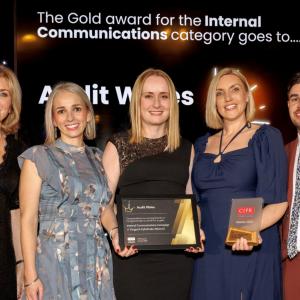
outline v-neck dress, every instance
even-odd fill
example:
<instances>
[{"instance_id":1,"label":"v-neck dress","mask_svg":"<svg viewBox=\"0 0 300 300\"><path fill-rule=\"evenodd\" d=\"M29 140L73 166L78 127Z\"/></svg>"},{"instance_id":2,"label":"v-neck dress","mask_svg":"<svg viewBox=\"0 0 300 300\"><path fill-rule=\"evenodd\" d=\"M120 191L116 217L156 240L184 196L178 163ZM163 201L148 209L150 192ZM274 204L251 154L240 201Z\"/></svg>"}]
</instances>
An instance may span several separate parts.
<instances>
[{"instance_id":1,"label":"v-neck dress","mask_svg":"<svg viewBox=\"0 0 300 300\"><path fill-rule=\"evenodd\" d=\"M36 257L36 266L38 275L44 286L44 299L61 299L65 300L72 299L103 299L107 300L115 299L113 286L111 253L106 236L99 220L102 211L108 203L111 195L109 191L102 165L102 153L99 149L86 146L79 148L66 144L59 139L51 146L41 145L32 147L19 156L19 163L21 167L25 158L31 160L35 165L42 182L39 205L39 224L38 241Z\"/></svg>"},{"instance_id":2,"label":"v-neck dress","mask_svg":"<svg viewBox=\"0 0 300 300\"><path fill-rule=\"evenodd\" d=\"M249 142L248 147L229 152L223 154L221 162L214 164L215 154L204 153L208 139L208 134L198 139L195 144L195 157L192 175L193 189L197 196L202 216L202 228L206 234L205 253L196 260L194 268L192 288L192 300L199 300L251 300L282 300L280 243L278 226L278 222L260 233L264 242L260 246L254 247L253 251L234 252L225 243L230 215L232 198L263 197L265 205L278 203L286 201L287 173L287 161L280 132L271 126L263 125L256 132Z\"/></svg>"}]
</instances>

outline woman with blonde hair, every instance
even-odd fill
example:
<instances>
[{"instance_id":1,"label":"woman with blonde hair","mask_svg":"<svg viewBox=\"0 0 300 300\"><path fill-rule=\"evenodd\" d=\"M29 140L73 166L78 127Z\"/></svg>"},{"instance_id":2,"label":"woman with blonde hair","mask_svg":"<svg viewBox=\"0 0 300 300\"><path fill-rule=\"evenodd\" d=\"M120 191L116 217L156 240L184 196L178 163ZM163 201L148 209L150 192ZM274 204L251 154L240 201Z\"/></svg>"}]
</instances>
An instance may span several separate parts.
<instances>
[{"instance_id":1,"label":"woman with blonde hair","mask_svg":"<svg viewBox=\"0 0 300 300\"><path fill-rule=\"evenodd\" d=\"M231 68L221 69L212 80L209 87L206 104L206 122L208 127L219 130L215 135L208 134L198 139L195 144L195 157L192 175L193 188L197 196L202 218L202 227L206 236L205 252L202 257L197 258L194 269L192 289L192 299L211 300L225 299L236 300L281 299L281 275L280 244L278 226L278 222L283 215L287 207L286 197L287 163L282 139L280 131L271 126L265 125L259 126L252 123L255 111L255 103L248 83L244 75L238 70ZM249 245L246 239L242 237L237 239L231 247L225 245L230 216L232 198L251 198L262 197L264 201L261 223L259 229L261 236L258 247Z\"/></svg>"},{"instance_id":2,"label":"woman with blonde hair","mask_svg":"<svg viewBox=\"0 0 300 300\"><path fill-rule=\"evenodd\" d=\"M110 215L107 231L111 231L116 222L114 213L107 213L110 209L109 202L111 194L108 187L102 164L102 153L99 149L86 146L83 139L95 139L95 122L92 106L84 90L76 84L71 82L57 84L51 93L47 102L45 113L46 140L44 145L34 146L23 153L19 158L19 162L22 167L20 183L21 227L21 242L24 255L25 275L25 291L28 299L115 299L112 278L112 265L110 248L103 228L100 219L103 213Z\"/></svg>"},{"instance_id":3,"label":"woman with blonde hair","mask_svg":"<svg viewBox=\"0 0 300 300\"><path fill-rule=\"evenodd\" d=\"M179 109L174 85L171 79L164 71L157 69L147 69L138 76L133 87L130 105L131 130L114 135L108 142L103 155L103 162L108 178L109 185L112 192L123 196L130 195L139 195L143 196L154 195L158 196L191 193L190 172L193 159L193 149L192 144L180 136L179 125ZM145 299L176 299L181 300L189 298L193 260L188 254L182 250L142 252L137 252L136 246L130 246L127 254L136 254L130 258L124 258L114 254L114 283L117 299ZM112 242L119 241L119 232L117 227L112 233Z\"/></svg>"},{"instance_id":4,"label":"woman with blonde hair","mask_svg":"<svg viewBox=\"0 0 300 300\"><path fill-rule=\"evenodd\" d=\"M24 145L17 137L21 108L21 89L17 78L13 71L4 65L0 65L0 179L0 212L1 216L0 221L0 283L1 297L4 299L15 299L20 297L22 293L23 283L23 262L20 243L20 218L18 192L19 172L17 157L24 149Z\"/></svg>"}]
</instances>

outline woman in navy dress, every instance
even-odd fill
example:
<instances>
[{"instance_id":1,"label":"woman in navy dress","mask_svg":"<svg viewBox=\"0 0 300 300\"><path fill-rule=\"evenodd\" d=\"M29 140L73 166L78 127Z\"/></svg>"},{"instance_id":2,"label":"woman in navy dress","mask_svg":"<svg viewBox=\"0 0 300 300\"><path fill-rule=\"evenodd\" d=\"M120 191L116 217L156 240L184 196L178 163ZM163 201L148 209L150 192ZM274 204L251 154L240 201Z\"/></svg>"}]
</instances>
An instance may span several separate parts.
<instances>
[{"instance_id":1,"label":"woman in navy dress","mask_svg":"<svg viewBox=\"0 0 300 300\"><path fill-rule=\"evenodd\" d=\"M192 176L193 187L197 196L202 216L202 227L206 236L205 253L197 259L194 268L192 291L192 299L227 300L257 300L282 299L281 278L280 243L278 227L278 222L287 208L286 195L287 165L281 133L273 127L265 125L261 126L250 123L254 116L255 106L252 94L246 79L237 69L224 68L212 80L209 88L206 106L206 122L208 127L221 130L212 136L208 134L198 139L195 144L195 158ZM261 196L264 200L264 205L260 230L260 243L257 247L250 246L244 238L239 238L232 247L226 246L225 242L230 215L231 203L232 198L251 198Z\"/></svg>"}]
</instances>

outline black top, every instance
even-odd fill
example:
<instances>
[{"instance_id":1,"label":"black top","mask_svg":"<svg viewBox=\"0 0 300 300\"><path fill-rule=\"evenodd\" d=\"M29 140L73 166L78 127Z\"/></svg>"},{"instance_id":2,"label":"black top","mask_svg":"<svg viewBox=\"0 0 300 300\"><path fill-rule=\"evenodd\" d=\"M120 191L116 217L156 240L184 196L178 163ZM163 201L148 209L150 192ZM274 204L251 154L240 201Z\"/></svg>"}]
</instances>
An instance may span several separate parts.
<instances>
[{"instance_id":1,"label":"black top","mask_svg":"<svg viewBox=\"0 0 300 300\"><path fill-rule=\"evenodd\" d=\"M191 149L191 143L185 139L181 139L181 143L179 148L172 152L166 151L167 143L167 135L154 139L144 138L143 143L135 144L129 143L129 137L127 132L116 134L109 140L116 146L119 157L121 173L118 185L121 194L126 194L131 193L143 195L155 194L156 192L159 194L185 194L186 185L188 180Z\"/></svg>"},{"instance_id":2,"label":"black top","mask_svg":"<svg viewBox=\"0 0 300 300\"><path fill-rule=\"evenodd\" d=\"M167 136L155 139L144 139L140 144L133 144L129 142L129 138L127 133L122 133L113 136L110 140L115 146L118 152L120 164L121 174L119 180L117 193L124 195L164 195L185 194L186 187L189 176L189 169L191 150L192 144L188 141L182 138L180 145L175 151L171 152L166 150L167 142ZM132 257L123 259L115 255L113 257L114 284L117 300L154 300L166 299L179 300L185 300L189 299L189 291L191 282L193 259L182 250L172 250L168 251L141 251Z\"/></svg>"},{"instance_id":3,"label":"black top","mask_svg":"<svg viewBox=\"0 0 300 300\"><path fill-rule=\"evenodd\" d=\"M17 156L25 150L25 146L12 135L8 135L6 139L6 146L3 161L0 165L0 288L3 285L5 291L10 291L15 294L15 259L12 242L10 211L19 207L18 190L19 176L20 172L17 161Z\"/></svg>"}]
</instances>

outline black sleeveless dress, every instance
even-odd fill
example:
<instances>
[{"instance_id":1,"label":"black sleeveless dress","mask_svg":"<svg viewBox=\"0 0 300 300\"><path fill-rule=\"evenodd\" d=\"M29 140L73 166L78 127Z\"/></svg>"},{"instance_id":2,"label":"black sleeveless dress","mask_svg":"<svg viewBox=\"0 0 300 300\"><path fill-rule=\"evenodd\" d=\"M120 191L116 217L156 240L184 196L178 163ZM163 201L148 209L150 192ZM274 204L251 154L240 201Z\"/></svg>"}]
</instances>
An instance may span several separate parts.
<instances>
[{"instance_id":1,"label":"black sleeveless dress","mask_svg":"<svg viewBox=\"0 0 300 300\"><path fill-rule=\"evenodd\" d=\"M13 135L8 135L6 139L6 146L4 160L0 165L0 283L1 299L11 300L17 298L16 278L16 264L12 240L11 224L10 211L19 208L18 193L19 174L20 172L17 161L17 156L25 149L24 145L16 140Z\"/></svg>"},{"instance_id":2,"label":"black sleeveless dress","mask_svg":"<svg viewBox=\"0 0 300 300\"><path fill-rule=\"evenodd\" d=\"M157 194L161 195L176 194L185 194L186 185L188 180L191 148L191 143L183 139L181 141L181 146L173 152L163 152L167 144L167 136L156 139L146 139L142 144L130 144L128 141L128 134L122 133L114 136L109 140L116 146L119 155L121 171L117 193L124 195L129 194L150 195ZM175 250L171 251L141 251L136 255L129 258L121 258L115 254L113 258L114 284L117 299L120 300L167 300L165 299L180 300L189 299L190 288L192 275L193 258L182 250Z\"/></svg>"}]
</instances>

